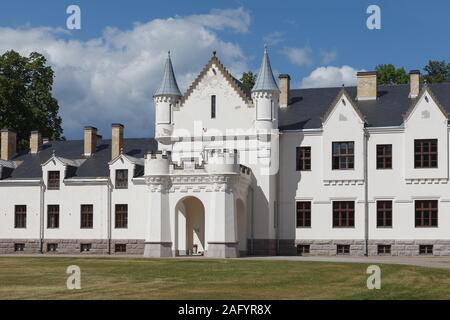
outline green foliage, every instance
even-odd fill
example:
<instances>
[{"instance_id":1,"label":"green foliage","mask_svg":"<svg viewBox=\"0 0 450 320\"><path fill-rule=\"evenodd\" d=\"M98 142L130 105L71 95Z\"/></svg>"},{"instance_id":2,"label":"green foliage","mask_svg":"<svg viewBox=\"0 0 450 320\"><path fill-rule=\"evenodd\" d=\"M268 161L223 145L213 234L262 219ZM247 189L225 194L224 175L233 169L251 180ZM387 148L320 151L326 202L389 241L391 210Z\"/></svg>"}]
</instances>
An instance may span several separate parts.
<instances>
[{"instance_id":1,"label":"green foliage","mask_svg":"<svg viewBox=\"0 0 450 320\"><path fill-rule=\"evenodd\" d=\"M256 81L257 75L252 72L253 71L247 71L249 72L244 72L240 80L246 89L250 91L254 86Z\"/></svg>"},{"instance_id":2,"label":"green foliage","mask_svg":"<svg viewBox=\"0 0 450 320\"><path fill-rule=\"evenodd\" d=\"M442 61L436 61L430 60L426 66L422 69L426 72L422 77L422 80L428 83L437 83L450 82L450 62Z\"/></svg>"},{"instance_id":3,"label":"green foliage","mask_svg":"<svg viewBox=\"0 0 450 320\"><path fill-rule=\"evenodd\" d=\"M18 139L18 149L27 149L30 132L34 130L39 130L43 136L54 140L61 139L61 135L63 131L61 125L61 119L58 113L59 107L57 100L52 95L52 90L54 73L50 66L46 66L46 60L44 56L35 52L31 53L27 58L14 51L9 51L0 56L0 128L12 128L17 131Z\"/></svg>"},{"instance_id":4,"label":"green foliage","mask_svg":"<svg viewBox=\"0 0 450 320\"><path fill-rule=\"evenodd\" d=\"M397 68L391 64L380 64L382 65L377 65L375 69L377 73L377 78L378 84L405 84L409 82L409 78L404 68Z\"/></svg>"}]
</instances>

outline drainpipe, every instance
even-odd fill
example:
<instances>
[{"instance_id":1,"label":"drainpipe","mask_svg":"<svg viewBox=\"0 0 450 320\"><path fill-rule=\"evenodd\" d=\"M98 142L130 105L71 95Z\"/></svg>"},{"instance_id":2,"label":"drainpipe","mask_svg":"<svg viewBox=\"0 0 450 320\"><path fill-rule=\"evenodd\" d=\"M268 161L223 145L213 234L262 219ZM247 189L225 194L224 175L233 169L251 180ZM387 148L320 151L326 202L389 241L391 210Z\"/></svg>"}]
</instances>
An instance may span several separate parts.
<instances>
[{"instance_id":1,"label":"drainpipe","mask_svg":"<svg viewBox=\"0 0 450 320\"><path fill-rule=\"evenodd\" d=\"M44 231L45 229L44 224L45 218L44 220L45 203L44 205L45 197L45 185L43 181L41 181L40 190L40 247L39 251L42 255L44 252Z\"/></svg>"},{"instance_id":2,"label":"drainpipe","mask_svg":"<svg viewBox=\"0 0 450 320\"><path fill-rule=\"evenodd\" d=\"M112 184L110 180L108 180L107 186L108 190L107 205L107 213L108 217L107 226L107 247L108 255L111 255L111 248L112 228Z\"/></svg>"},{"instance_id":3,"label":"drainpipe","mask_svg":"<svg viewBox=\"0 0 450 320\"><path fill-rule=\"evenodd\" d=\"M369 229L369 214L368 191L368 141L370 136L367 130L365 128L364 131L364 189L365 187L364 194L365 217L365 228L364 237L365 245L364 252L365 256L368 256L368 251Z\"/></svg>"},{"instance_id":4,"label":"drainpipe","mask_svg":"<svg viewBox=\"0 0 450 320\"><path fill-rule=\"evenodd\" d=\"M249 187L251 204L250 208L251 212L250 211L251 224L250 222L251 226L250 237L251 235L250 242L250 251L251 255L254 255L254 219L253 215L254 211L254 192L253 187Z\"/></svg>"}]
</instances>

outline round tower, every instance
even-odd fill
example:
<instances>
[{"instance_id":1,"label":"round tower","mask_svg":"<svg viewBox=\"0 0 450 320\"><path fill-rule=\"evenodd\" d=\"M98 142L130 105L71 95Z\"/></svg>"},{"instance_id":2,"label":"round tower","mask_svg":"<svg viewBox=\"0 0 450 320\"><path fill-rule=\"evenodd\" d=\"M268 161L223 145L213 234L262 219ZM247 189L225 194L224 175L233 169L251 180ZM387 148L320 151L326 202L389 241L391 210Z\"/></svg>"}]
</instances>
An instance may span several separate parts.
<instances>
[{"instance_id":1,"label":"round tower","mask_svg":"<svg viewBox=\"0 0 450 320\"><path fill-rule=\"evenodd\" d=\"M173 129L173 118L172 120L173 108L181 96L182 96L177 83L174 73L169 50L168 55L166 60L163 78L161 84L154 94L155 112L155 137L160 144L165 145L169 145Z\"/></svg>"},{"instance_id":2,"label":"round tower","mask_svg":"<svg viewBox=\"0 0 450 320\"><path fill-rule=\"evenodd\" d=\"M263 58L260 70L254 86L252 90L252 98L256 111L255 128L267 130L276 129L278 125L278 111L280 91L273 75L268 54L267 47L265 46Z\"/></svg>"}]
</instances>

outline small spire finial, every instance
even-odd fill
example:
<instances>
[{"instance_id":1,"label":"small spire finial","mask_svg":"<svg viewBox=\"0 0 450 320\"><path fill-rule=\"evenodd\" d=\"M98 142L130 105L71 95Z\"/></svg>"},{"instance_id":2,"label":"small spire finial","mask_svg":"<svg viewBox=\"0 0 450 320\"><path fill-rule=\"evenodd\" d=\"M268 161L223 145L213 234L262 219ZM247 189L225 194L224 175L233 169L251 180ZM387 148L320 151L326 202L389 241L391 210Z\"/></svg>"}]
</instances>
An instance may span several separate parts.
<instances>
[{"instance_id":1,"label":"small spire finial","mask_svg":"<svg viewBox=\"0 0 450 320\"><path fill-rule=\"evenodd\" d=\"M264 52L267 53L267 49L268 49L267 43L264 43Z\"/></svg>"},{"instance_id":2,"label":"small spire finial","mask_svg":"<svg viewBox=\"0 0 450 320\"><path fill-rule=\"evenodd\" d=\"M216 51L215 49L213 52L213 56L215 57L217 52Z\"/></svg>"},{"instance_id":3,"label":"small spire finial","mask_svg":"<svg viewBox=\"0 0 450 320\"><path fill-rule=\"evenodd\" d=\"M168 56L170 59L171 54L170 49L168 52Z\"/></svg>"},{"instance_id":4,"label":"small spire finial","mask_svg":"<svg viewBox=\"0 0 450 320\"><path fill-rule=\"evenodd\" d=\"M123 148L124 147L120 148L120 153L122 156L123 152Z\"/></svg>"},{"instance_id":5,"label":"small spire finial","mask_svg":"<svg viewBox=\"0 0 450 320\"><path fill-rule=\"evenodd\" d=\"M52 157L55 157L55 149L53 149L52 152Z\"/></svg>"}]
</instances>

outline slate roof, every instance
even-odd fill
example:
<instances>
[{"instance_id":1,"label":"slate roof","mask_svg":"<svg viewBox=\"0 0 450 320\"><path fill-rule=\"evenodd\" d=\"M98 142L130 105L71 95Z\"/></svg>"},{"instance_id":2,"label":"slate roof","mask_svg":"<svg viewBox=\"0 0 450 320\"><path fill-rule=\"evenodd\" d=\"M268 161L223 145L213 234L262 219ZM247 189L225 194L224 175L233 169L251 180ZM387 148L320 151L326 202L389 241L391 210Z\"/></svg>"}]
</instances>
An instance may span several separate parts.
<instances>
[{"instance_id":1,"label":"slate roof","mask_svg":"<svg viewBox=\"0 0 450 320\"><path fill-rule=\"evenodd\" d=\"M86 159L74 172L73 177L83 178L102 177L109 177L109 166L108 164L111 160L111 140L101 140L94 155L90 157L83 157L84 143L82 140L73 140L71 141L51 141L43 145L39 153L35 155L25 152L18 155L12 160L19 164L17 167L10 175L7 179L33 179L42 177L42 169L41 165L50 159L54 152L57 157L74 160ZM157 150L157 143L155 139L151 138L145 139L124 139L124 144L123 153L134 158L143 158L148 152ZM137 170L138 174L142 174L142 170Z\"/></svg>"},{"instance_id":2,"label":"slate roof","mask_svg":"<svg viewBox=\"0 0 450 320\"><path fill-rule=\"evenodd\" d=\"M322 127L322 122L321 117L323 117L342 88L340 87L335 87L331 88L294 89L290 91L290 99L288 107L279 109L279 130L287 130L316 129ZM398 126L402 125L404 119L403 117L411 107L417 100L408 97L410 89L409 83L404 85L378 85L378 96L376 100L356 101L356 87L346 87L345 89L357 107L364 117L367 127L381 127ZM428 86L442 107L449 113L450 111L450 83L443 83L441 84L429 84Z\"/></svg>"},{"instance_id":3,"label":"slate roof","mask_svg":"<svg viewBox=\"0 0 450 320\"><path fill-rule=\"evenodd\" d=\"M252 92L261 91L280 91L274 77L271 66L270 61L267 50L265 47L263 58L259 72L253 88L252 87Z\"/></svg>"},{"instance_id":4,"label":"slate roof","mask_svg":"<svg viewBox=\"0 0 450 320\"><path fill-rule=\"evenodd\" d=\"M179 89L175 76L170 56L170 51L166 60L163 78L161 83L159 87L156 91L154 95L155 96L171 95L172 96L180 96L182 95Z\"/></svg>"}]
</instances>

